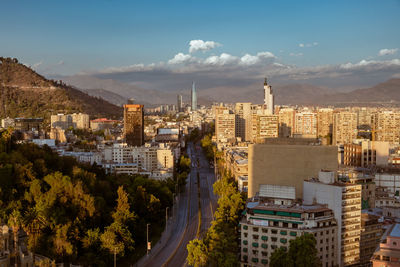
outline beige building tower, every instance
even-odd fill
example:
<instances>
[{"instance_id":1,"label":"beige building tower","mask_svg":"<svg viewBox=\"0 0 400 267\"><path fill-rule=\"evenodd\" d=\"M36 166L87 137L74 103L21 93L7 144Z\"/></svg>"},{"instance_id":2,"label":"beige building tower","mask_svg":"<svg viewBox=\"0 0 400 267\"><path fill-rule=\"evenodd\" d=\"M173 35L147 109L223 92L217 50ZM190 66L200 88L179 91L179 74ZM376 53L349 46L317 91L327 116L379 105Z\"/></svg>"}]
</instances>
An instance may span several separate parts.
<instances>
[{"instance_id":1,"label":"beige building tower","mask_svg":"<svg viewBox=\"0 0 400 267\"><path fill-rule=\"evenodd\" d=\"M236 118L235 125L236 137L240 137L243 141L249 141L250 139L251 129L251 113L252 115L251 107L252 103L236 103L235 106L235 112Z\"/></svg>"},{"instance_id":2,"label":"beige building tower","mask_svg":"<svg viewBox=\"0 0 400 267\"><path fill-rule=\"evenodd\" d=\"M353 139L357 138L357 113L353 112L345 111L341 111L333 114L333 121L332 144L334 145L343 144L347 144L352 143Z\"/></svg>"},{"instance_id":3,"label":"beige building tower","mask_svg":"<svg viewBox=\"0 0 400 267\"><path fill-rule=\"evenodd\" d=\"M232 139L235 139L236 136L235 131L236 126L235 121L235 114L231 113L229 109L227 107L219 106L215 108L215 133L217 141L218 142L226 142Z\"/></svg>"},{"instance_id":4,"label":"beige building tower","mask_svg":"<svg viewBox=\"0 0 400 267\"><path fill-rule=\"evenodd\" d=\"M316 138L317 136L317 118L316 113L312 112L308 112L306 111L304 112L300 112L295 114L295 128L294 135L295 137L308 138Z\"/></svg>"},{"instance_id":5,"label":"beige building tower","mask_svg":"<svg viewBox=\"0 0 400 267\"><path fill-rule=\"evenodd\" d=\"M320 108L322 109L318 109L317 116L317 136L320 137L332 136L333 120L333 109L329 108Z\"/></svg>"},{"instance_id":6,"label":"beige building tower","mask_svg":"<svg viewBox=\"0 0 400 267\"><path fill-rule=\"evenodd\" d=\"M373 123L372 132L373 130L372 139L375 141L386 141L395 144L399 144L400 138L400 113L392 111L381 111L374 114L373 119Z\"/></svg>"},{"instance_id":7,"label":"beige building tower","mask_svg":"<svg viewBox=\"0 0 400 267\"><path fill-rule=\"evenodd\" d=\"M262 141L266 138L274 138L278 137L278 116L276 115L266 115L254 114L252 115L251 132L251 141L255 143L264 142Z\"/></svg>"},{"instance_id":8,"label":"beige building tower","mask_svg":"<svg viewBox=\"0 0 400 267\"><path fill-rule=\"evenodd\" d=\"M295 115L296 111L292 108L283 108L279 110L279 137L292 137L294 132L295 119Z\"/></svg>"},{"instance_id":9,"label":"beige building tower","mask_svg":"<svg viewBox=\"0 0 400 267\"><path fill-rule=\"evenodd\" d=\"M267 78L265 78L264 85L264 105L269 114L274 114L274 97L271 85L270 86L267 82Z\"/></svg>"}]
</instances>

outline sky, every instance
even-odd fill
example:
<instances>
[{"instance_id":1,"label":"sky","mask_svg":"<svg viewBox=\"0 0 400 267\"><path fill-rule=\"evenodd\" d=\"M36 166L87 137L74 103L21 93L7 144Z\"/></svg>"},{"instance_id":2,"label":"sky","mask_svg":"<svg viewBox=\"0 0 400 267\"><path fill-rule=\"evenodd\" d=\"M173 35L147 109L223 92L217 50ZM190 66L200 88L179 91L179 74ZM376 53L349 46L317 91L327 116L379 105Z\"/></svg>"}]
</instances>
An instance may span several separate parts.
<instances>
[{"instance_id":1,"label":"sky","mask_svg":"<svg viewBox=\"0 0 400 267\"><path fill-rule=\"evenodd\" d=\"M163 1L71 0L67 1L41 0L1 0L0 5L0 48L1 56L15 57L44 75L62 75L87 74L110 78L151 87L150 80L139 80L156 73L212 73L215 79L229 79L229 73L253 79L268 75L280 82L300 80L318 81L330 87L332 78L343 75L359 75L340 84L363 80L363 74L378 73L377 82L400 75L400 0L377 1L228 1Z\"/></svg>"}]
</instances>

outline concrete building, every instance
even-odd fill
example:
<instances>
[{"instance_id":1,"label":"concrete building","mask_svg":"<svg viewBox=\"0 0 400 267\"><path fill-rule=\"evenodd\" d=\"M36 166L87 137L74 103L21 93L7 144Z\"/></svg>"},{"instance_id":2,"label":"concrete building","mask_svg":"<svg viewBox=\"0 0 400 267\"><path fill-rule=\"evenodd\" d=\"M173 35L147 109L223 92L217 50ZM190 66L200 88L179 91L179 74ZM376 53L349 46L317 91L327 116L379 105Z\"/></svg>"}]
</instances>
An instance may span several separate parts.
<instances>
[{"instance_id":1,"label":"concrete building","mask_svg":"<svg viewBox=\"0 0 400 267\"><path fill-rule=\"evenodd\" d=\"M220 107L215 107L215 135L218 143L219 142L227 142L230 140L235 139L236 136L235 131L236 126L235 121L235 114L231 113L229 109L225 107L219 106Z\"/></svg>"},{"instance_id":2,"label":"concrete building","mask_svg":"<svg viewBox=\"0 0 400 267\"><path fill-rule=\"evenodd\" d=\"M51 128L60 128L64 130L66 130L71 127L75 129L89 129L90 125L89 119L89 115L87 114L82 113L76 114L78 113L74 113L72 114L63 114L51 115Z\"/></svg>"},{"instance_id":3,"label":"concrete building","mask_svg":"<svg viewBox=\"0 0 400 267\"><path fill-rule=\"evenodd\" d=\"M377 141L384 141L389 142L395 144L399 144L400 138L400 112L388 111L382 111L380 112L376 112L373 117L372 130L372 140Z\"/></svg>"},{"instance_id":4,"label":"concrete building","mask_svg":"<svg viewBox=\"0 0 400 267\"><path fill-rule=\"evenodd\" d=\"M375 175L371 172L362 169L359 171L353 168L349 169L342 169L338 171L338 180L347 182L353 184L360 184L362 187L362 209L366 209L375 208L376 195Z\"/></svg>"},{"instance_id":5,"label":"concrete building","mask_svg":"<svg viewBox=\"0 0 400 267\"><path fill-rule=\"evenodd\" d=\"M124 127L123 132L124 138L129 146L142 146L144 143L144 106L136 104L125 104L124 107Z\"/></svg>"},{"instance_id":6,"label":"concrete building","mask_svg":"<svg viewBox=\"0 0 400 267\"><path fill-rule=\"evenodd\" d=\"M332 136L333 122L333 109L329 108L319 108L317 112L317 136L320 137Z\"/></svg>"},{"instance_id":7,"label":"concrete building","mask_svg":"<svg viewBox=\"0 0 400 267\"><path fill-rule=\"evenodd\" d=\"M248 158L249 164L249 197L253 197L259 190L260 185L265 184L271 184L296 187L296 196L303 196L303 180L308 178L317 176L319 171L323 169L337 170L338 166L337 157L337 148L334 146L322 146L314 145L312 141L305 139L298 139L294 138L286 139L273 139L264 144L257 144L249 145L249 154Z\"/></svg>"},{"instance_id":8,"label":"concrete building","mask_svg":"<svg viewBox=\"0 0 400 267\"><path fill-rule=\"evenodd\" d=\"M304 205L297 203L291 203L285 204L277 203L272 200L265 200L261 198L256 202L248 202L245 212L245 215L240 222L240 266L268 266L270 257L274 250L281 247L288 249L290 241L306 233L314 235L316 243L317 254L323 266L337 266L337 235L338 227L332 211L325 205L314 204L312 205Z\"/></svg>"},{"instance_id":9,"label":"concrete building","mask_svg":"<svg viewBox=\"0 0 400 267\"><path fill-rule=\"evenodd\" d=\"M254 143L258 143L262 142L266 138L277 138L278 136L279 125L278 120L278 116L276 115L262 115L254 114L252 115L251 124L251 130L250 141Z\"/></svg>"},{"instance_id":10,"label":"concrete building","mask_svg":"<svg viewBox=\"0 0 400 267\"><path fill-rule=\"evenodd\" d=\"M279 137L283 137L287 138L288 137L292 137L295 130L294 128L295 126L295 117L296 111L292 108L283 108L281 109L280 109L278 114L279 116Z\"/></svg>"},{"instance_id":11,"label":"concrete building","mask_svg":"<svg viewBox=\"0 0 400 267\"><path fill-rule=\"evenodd\" d=\"M339 182L335 178L335 173L328 171L321 171L318 176L318 180L314 178L304 182L303 195L303 199L305 204L319 203L323 204L327 204L329 208L333 210L338 226L338 244L337 249L338 261L340 266L347 266L359 263L360 257L360 242L361 220L361 193L362 189L361 185Z\"/></svg>"},{"instance_id":12,"label":"concrete building","mask_svg":"<svg viewBox=\"0 0 400 267\"><path fill-rule=\"evenodd\" d=\"M389 142L364 140L356 141L351 144L344 144L344 165L350 166L369 167L374 166L378 166L383 167L388 166L389 162Z\"/></svg>"},{"instance_id":13,"label":"concrete building","mask_svg":"<svg viewBox=\"0 0 400 267\"><path fill-rule=\"evenodd\" d=\"M118 124L119 121L114 120L110 120L106 118L98 118L100 119L91 120L90 123L90 127L92 131L104 130L108 129L112 129L114 126L114 125Z\"/></svg>"},{"instance_id":14,"label":"concrete building","mask_svg":"<svg viewBox=\"0 0 400 267\"><path fill-rule=\"evenodd\" d=\"M304 138L316 138L317 136L317 118L316 113L312 112L305 111L303 112L299 112L295 114L295 129L293 134L295 137Z\"/></svg>"},{"instance_id":15,"label":"concrete building","mask_svg":"<svg viewBox=\"0 0 400 267\"><path fill-rule=\"evenodd\" d=\"M357 138L357 113L345 111L341 111L333 113L333 122L332 143L333 145L344 144L350 143Z\"/></svg>"},{"instance_id":16,"label":"concrete building","mask_svg":"<svg viewBox=\"0 0 400 267\"><path fill-rule=\"evenodd\" d=\"M270 86L267 82L267 78L265 78L264 85L264 104L265 108L268 112L270 115L274 114L274 97L271 85Z\"/></svg>"},{"instance_id":17,"label":"concrete building","mask_svg":"<svg viewBox=\"0 0 400 267\"><path fill-rule=\"evenodd\" d=\"M236 137L240 137L242 141L248 141L250 140L251 128L252 110L251 112L251 103L236 103L235 106L235 116L236 114L235 123L235 131Z\"/></svg>"},{"instance_id":18,"label":"concrete building","mask_svg":"<svg viewBox=\"0 0 400 267\"><path fill-rule=\"evenodd\" d=\"M360 266L370 266L370 261L372 256L376 249L379 245L381 236L383 232L382 228L382 224L379 220L380 217L378 216L366 213L362 213L361 220L361 225L360 248Z\"/></svg>"},{"instance_id":19,"label":"concrete building","mask_svg":"<svg viewBox=\"0 0 400 267\"><path fill-rule=\"evenodd\" d=\"M38 132L42 130L43 126L43 119L41 118L15 118L14 121L14 126L15 130L20 131L26 132L27 131Z\"/></svg>"},{"instance_id":20,"label":"concrete building","mask_svg":"<svg viewBox=\"0 0 400 267\"><path fill-rule=\"evenodd\" d=\"M248 151L247 147L231 147L233 148L228 148L224 150L225 165L225 169L232 174L232 176L236 179L234 180L238 180L238 177L243 176L248 176Z\"/></svg>"},{"instance_id":21,"label":"concrete building","mask_svg":"<svg viewBox=\"0 0 400 267\"><path fill-rule=\"evenodd\" d=\"M178 112L182 112L184 111L183 100L182 95L178 94L177 97L177 108Z\"/></svg>"},{"instance_id":22,"label":"concrete building","mask_svg":"<svg viewBox=\"0 0 400 267\"><path fill-rule=\"evenodd\" d=\"M388 228L382 237L378 247L374 253L371 259L373 267L400 267L400 224L395 223L392 227Z\"/></svg>"},{"instance_id":23,"label":"concrete building","mask_svg":"<svg viewBox=\"0 0 400 267\"><path fill-rule=\"evenodd\" d=\"M195 84L194 80L192 84L191 95L191 109L192 111L196 111L197 109L197 97L195 85Z\"/></svg>"},{"instance_id":24,"label":"concrete building","mask_svg":"<svg viewBox=\"0 0 400 267\"><path fill-rule=\"evenodd\" d=\"M386 192L391 196L399 196L400 194L400 173L396 172L379 173L379 172L375 174L375 183L377 188L383 188L385 192Z\"/></svg>"}]
</instances>

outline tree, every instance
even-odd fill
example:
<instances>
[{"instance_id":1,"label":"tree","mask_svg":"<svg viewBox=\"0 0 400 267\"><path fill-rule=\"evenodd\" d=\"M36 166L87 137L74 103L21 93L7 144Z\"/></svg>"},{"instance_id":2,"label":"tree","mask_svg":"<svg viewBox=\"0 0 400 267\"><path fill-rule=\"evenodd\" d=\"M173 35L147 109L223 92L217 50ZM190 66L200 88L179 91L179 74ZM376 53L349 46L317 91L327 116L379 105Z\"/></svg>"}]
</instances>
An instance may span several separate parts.
<instances>
[{"instance_id":1,"label":"tree","mask_svg":"<svg viewBox=\"0 0 400 267\"><path fill-rule=\"evenodd\" d=\"M15 261L15 266L17 266L18 262L18 233L22 223L22 217L20 213L17 209L14 209L9 218L8 223L10 227L12 227L13 232L14 236L14 243Z\"/></svg>"},{"instance_id":2,"label":"tree","mask_svg":"<svg viewBox=\"0 0 400 267\"><path fill-rule=\"evenodd\" d=\"M293 265L293 263L290 258L285 248L281 247L277 249L271 254L270 261L270 266L273 267L292 267Z\"/></svg>"},{"instance_id":3,"label":"tree","mask_svg":"<svg viewBox=\"0 0 400 267\"><path fill-rule=\"evenodd\" d=\"M206 265L208 261L208 251L207 247L204 243L203 240L196 239L192 240L191 240L187 246L188 254L187 260L188 260L189 265L200 266L206 266Z\"/></svg>"},{"instance_id":4,"label":"tree","mask_svg":"<svg viewBox=\"0 0 400 267\"><path fill-rule=\"evenodd\" d=\"M293 266L306 267L310 266L314 267L321 266L319 259L317 256L316 241L312 234L307 233L301 236L300 236L295 239L290 241L289 249L288 253L286 248L282 247L276 250L271 254L270 261L270 267L289 267Z\"/></svg>"},{"instance_id":5,"label":"tree","mask_svg":"<svg viewBox=\"0 0 400 267\"><path fill-rule=\"evenodd\" d=\"M302 267L313 266L320 266L320 262L318 256L317 257L318 252L316 248L316 241L314 235L307 233L301 236L300 236L295 239L290 241L290 245L288 254L295 267L296 266Z\"/></svg>"}]
</instances>

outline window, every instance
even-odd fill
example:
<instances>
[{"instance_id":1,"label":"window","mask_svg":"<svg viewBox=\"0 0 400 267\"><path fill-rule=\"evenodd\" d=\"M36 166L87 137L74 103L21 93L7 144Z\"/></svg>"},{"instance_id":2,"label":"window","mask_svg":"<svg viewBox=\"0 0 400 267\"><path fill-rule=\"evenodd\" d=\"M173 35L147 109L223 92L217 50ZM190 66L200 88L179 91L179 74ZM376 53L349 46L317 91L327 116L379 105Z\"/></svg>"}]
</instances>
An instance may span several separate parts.
<instances>
[{"instance_id":1,"label":"window","mask_svg":"<svg viewBox=\"0 0 400 267\"><path fill-rule=\"evenodd\" d=\"M277 237L271 237L271 239L274 243L275 242L277 241Z\"/></svg>"},{"instance_id":2,"label":"window","mask_svg":"<svg viewBox=\"0 0 400 267\"><path fill-rule=\"evenodd\" d=\"M259 240L257 239L259 239L259 235L253 235L253 239Z\"/></svg>"},{"instance_id":3,"label":"window","mask_svg":"<svg viewBox=\"0 0 400 267\"><path fill-rule=\"evenodd\" d=\"M282 239L281 237L280 242L285 244L286 242L287 244L287 239L283 238Z\"/></svg>"},{"instance_id":4,"label":"window","mask_svg":"<svg viewBox=\"0 0 400 267\"><path fill-rule=\"evenodd\" d=\"M246 230L248 229L248 226L247 225L243 225L243 229Z\"/></svg>"},{"instance_id":5,"label":"window","mask_svg":"<svg viewBox=\"0 0 400 267\"><path fill-rule=\"evenodd\" d=\"M268 256L268 252L264 251L261 252L261 253L263 257L267 257Z\"/></svg>"},{"instance_id":6,"label":"window","mask_svg":"<svg viewBox=\"0 0 400 267\"><path fill-rule=\"evenodd\" d=\"M268 247L268 245L264 243L260 245L262 246L261 247L265 249L269 248Z\"/></svg>"},{"instance_id":7,"label":"window","mask_svg":"<svg viewBox=\"0 0 400 267\"><path fill-rule=\"evenodd\" d=\"M258 232L259 228L257 227L253 227L253 231L256 232Z\"/></svg>"},{"instance_id":8,"label":"window","mask_svg":"<svg viewBox=\"0 0 400 267\"><path fill-rule=\"evenodd\" d=\"M264 233L268 233L268 229L264 228L262 228L262 232Z\"/></svg>"},{"instance_id":9,"label":"window","mask_svg":"<svg viewBox=\"0 0 400 267\"><path fill-rule=\"evenodd\" d=\"M276 229L272 229L271 232L273 234L277 234L277 230Z\"/></svg>"},{"instance_id":10,"label":"window","mask_svg":"<svg viewBox=\"0 0 400 267\"><path fill-rule=\"evenodd\" d=\"M244 237L247 237L249 235L246 233L244 233Z\"/></svg>"},{"instance_id":11,"label":"window","mask_svg":"<svg viewBox=\"0 0 400 267\"><path fill-rule=\"evenodd\" d=\"M258 247L259 246L258 243L254 242L252 244L253 247Z\"/></svg>"},{"instance_id":12,"label":"window","mask_svg":"<svg viewBox=\"0 0 400 267\"><path fill-rule=\"evenodd\" d=\"M393 245L396 246L397 246L397 242L393 242Z\"/></svg>"},{"instance_id":13,"label":"window","mask_svg":"<svg viewBox=\"0 0 400 267\"><path fill-rule=\"evenodd\" d=\"M290 232L290 235L293 236L297 236L297 233L295 232Z\"/></svg>"},{"instance_id":14,"label":"window","mask_svg":"<svg viewBox=\"0 0 400 267\"><path fill-rule=\"evenodd\" d=\"M321 246L320 251L321 253L323 249L323 248Z\"/></svg>"},{"instance_id":15,"label":"window","mask_svg":"<svg viewBox=\"0 0 400 267\"><path fill-rule=\"evenodd\" d=\"M243 244L246 245L248 244L248 241L247 240L243 240Z\"/></svg>"},{"instance_id":16,"label":"window","mask_svg":"<svg viewBox=\"0 0 400 267\"><path fill-rule=\"evenodd\" d=\"M268 240L268 236L262 236L262 240L267 241Z\"/></svg>"},{"instance_id":17,"label":"window","mask_svg":"<svg viewBox=\"0 0 400 267\"><path fill-rule=\"evenodd\" d=\"M247 252L249 250L247 248L243 248L243 252Z\"/></svg>"},{"instance_id":18,"label":"window","mask_svg":"<svg viewBox=\"0 0 400 267\"><path fill-rule=\"evenodd\" d=\"M280 234L283 235L287 235L287 231L280 231Z\"/></svg>"}]
</instances>

